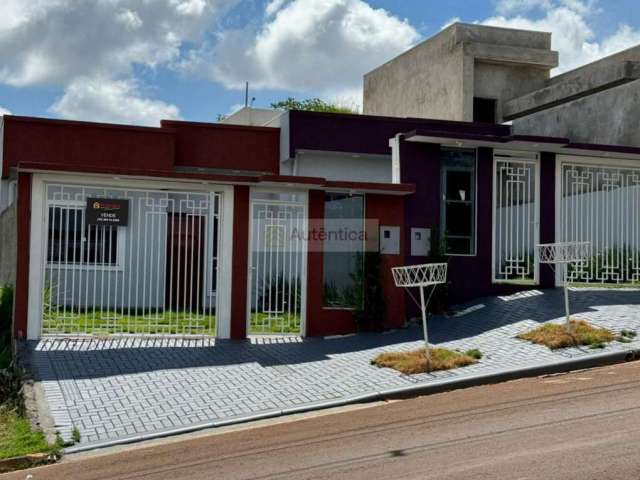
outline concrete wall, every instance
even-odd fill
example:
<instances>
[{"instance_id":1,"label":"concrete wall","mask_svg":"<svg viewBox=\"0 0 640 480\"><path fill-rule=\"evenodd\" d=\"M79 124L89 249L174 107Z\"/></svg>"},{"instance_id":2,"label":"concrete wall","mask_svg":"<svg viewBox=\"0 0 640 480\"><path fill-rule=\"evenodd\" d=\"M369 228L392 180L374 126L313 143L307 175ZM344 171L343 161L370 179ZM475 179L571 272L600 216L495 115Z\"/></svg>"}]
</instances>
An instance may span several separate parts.
<instances>
[{"instance_id":1,"label":"concrete wall","mask_svg":"<svg viewBox=\"0 0 640 480\"><path fill-rule=\"evenodd\" d=\"M17 224L16 213L16 206L15 204L5 210L0 215L0 286L8 284L15 285L16 267Z\"/></svg>"},{"instance_id":2,"label":"concrete wall","mask_svg":"<svg viewBox=\"0 0 640 480\"><path fill-rule=\"evenodd\" d=\"M635 81L600 92L517 119L513 120L513 131L517 134L528 134L553 136L570 138L574 142L635 146L640 145L640 129L638 125L640 117L640 81Z\"/></svg>"},{"instance_id":3,"label":"concrete wall","mask_svg":"<svg viewBox=\"0 0 640 480\"><path fill-rule=\"evenodd\" d=\"M451 26L443 32L399 56L364 76L364 96L363 113L371 115L428 118L451 120L464 120L463 83L463 47L454 43L454 30Z\"/></svg>"},{"instance_id":4,"label":"concrete wall","mask_svg":"<svg viewBox=\"0 0 640 480\"><path fill-rule=\"evenodd\" d=\"M550 33L527 31L456 23L364 76L364 114L469 121L473 120L473 96L498 99L499 103L543 87L549 76L550 69L558 65L557 53L550 49Z\"/></svg>"}]
</instances>

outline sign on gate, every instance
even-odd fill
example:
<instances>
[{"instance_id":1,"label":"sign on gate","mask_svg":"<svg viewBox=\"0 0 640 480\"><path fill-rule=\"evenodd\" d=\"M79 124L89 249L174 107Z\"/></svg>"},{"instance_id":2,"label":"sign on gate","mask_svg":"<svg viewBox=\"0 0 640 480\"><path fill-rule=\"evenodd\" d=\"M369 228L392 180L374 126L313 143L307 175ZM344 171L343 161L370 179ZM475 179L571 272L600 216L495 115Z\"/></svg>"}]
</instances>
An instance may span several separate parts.
<instances>
[{"instance_id":1,"label":"sign on gate","mask_svg":"<svg viewBox=\"0 0 640 480\"><path fill-rule=\"evenodd\" d=\"M86 216L86 223L89 225L106 225L127 226L129 214L129 199L115 199L95 198L87 197Z\"/></svg>"}]
</instances>

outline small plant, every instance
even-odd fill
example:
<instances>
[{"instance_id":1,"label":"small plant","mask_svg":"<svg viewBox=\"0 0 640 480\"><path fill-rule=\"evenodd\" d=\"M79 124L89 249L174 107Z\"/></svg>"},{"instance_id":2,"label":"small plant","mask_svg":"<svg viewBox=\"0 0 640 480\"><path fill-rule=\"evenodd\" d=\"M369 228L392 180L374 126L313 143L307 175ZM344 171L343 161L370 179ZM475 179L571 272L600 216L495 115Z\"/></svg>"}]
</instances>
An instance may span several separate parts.
<instances>
[{"instance_id":1,"label":"small plant","mask_svg":"<svg viewBox=\"0 0 640 480\"><path fill-rule=\"evenodd\" d=\"M466 355L477 360L480 360L483 356L482 352L478 349L470 349L463 353Z\"/></svg>"},{"instance_id":2,"label":"small plant","mask_svg":"<svg viewBox=\"0 0 640 480\"><path fill-rule=\"evenodd\" d=\"M623 337L631 338L635 338L637 336L637 332L635 331L623 329L622 331L621 329L620 335Z\"/></svg>"},{"instance_id":3,"label":"small plant","mask_svg":"<svg viewBox=\"0 0 640 480\"><path fill-rule=\"evenodd\" d=\"M602 342L597 342L592 344L588 347L591 349L602 349L606 347L606 344Z\"/></svg>"},{"instance_id":4,"label":"small plant","mask_svg":"<svg viewBox=\"0 0 640 480\"><path fill-rule=\"evenodd\" d=\"M81 434L78 428L76 427L74 427L72 431L72 439L74 443L79 443L81 439Z\"/></svg>"}]
</instances>

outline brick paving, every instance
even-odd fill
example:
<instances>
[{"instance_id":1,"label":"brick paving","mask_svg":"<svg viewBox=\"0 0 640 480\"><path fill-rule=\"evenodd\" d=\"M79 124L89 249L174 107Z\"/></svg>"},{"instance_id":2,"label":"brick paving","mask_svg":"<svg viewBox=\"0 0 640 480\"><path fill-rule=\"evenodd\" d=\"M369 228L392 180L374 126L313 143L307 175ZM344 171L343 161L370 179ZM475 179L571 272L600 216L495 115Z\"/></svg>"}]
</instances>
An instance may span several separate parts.
<instances>
[{"instance_id":1,"label":"brick paving","mask_svg":"<svg viewBox=\"0 0 640 480\"><path fill-rule=\"evenodd\" d=\"M421 346L421 329L416 327L380 334L361 334L331 339L304 339L293 337L258 337L246 342L216 341L212 339L180 339L127 337L104 339L45 339L27 344L28 362L35 379L42 382L52 416L63 438L69 439L74 426L81 432L81 444L89 445L194 427L261 414L279 414L295 408L312 408L333 401L346 401L377 392L452 379L462 379L601 353L640 348L640 338L626 344L614 342L602 350L573 348L555 352L514 338L516 334L548 321L562 321L562 290L526 292L507 297L484 298L469 305L477 308L465 315L432 318L428 324L432 344L463 350L477 347L485 354L480 363L452 371L407 376L391 370L371 366L369 360L382 351L410 350ZM583 318L596 325L619 331L623 329L640 330L640 290L618 290L602 289L571 292L573 318Z\"/></svg>"}]
</instances>

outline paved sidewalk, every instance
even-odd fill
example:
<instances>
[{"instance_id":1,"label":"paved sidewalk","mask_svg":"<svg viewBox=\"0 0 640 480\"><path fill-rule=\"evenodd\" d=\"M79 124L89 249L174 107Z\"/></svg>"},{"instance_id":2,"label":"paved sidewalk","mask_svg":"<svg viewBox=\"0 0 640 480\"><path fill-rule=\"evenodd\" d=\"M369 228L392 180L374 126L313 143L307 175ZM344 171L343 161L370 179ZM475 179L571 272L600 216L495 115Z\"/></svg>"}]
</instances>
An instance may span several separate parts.
<instances>
[{"instance_id":1,"label":"paved sidewalk","mask_svg":"<svg viewBox=\"0 0 640 480\"><path fill-rule=\"evenodd\" d=\"M42 382L55 423L64 438L69 439L74 426L81 431L81 447L242 419L255 415L277 415L305 408L319 407L330 402L345 402L383 391L454 380L548 364L610 352L640 349L640 338L629 344L614 342L602 350L575 348L555 352L514 338L516 334L547 321L562 321L562 290L543 291L531 291L507 297L491 297L473 303L483 307L461 316L431 318L429 327L430 339L435 344L461 350L478 347L485 355L478 364L452 371L410 376L369 365L371 358L381 351L408 350L421 346L421 329L416 327L383 334L362 334L326 340L273 337L255 338L248 342L136 338L88 339L47 339L27 344L27 353L35 379ZM575 317L618 331L622 329L640 330L640 290L603 290L572 291L572 311Z\"/></svg>"}]
</instances>

